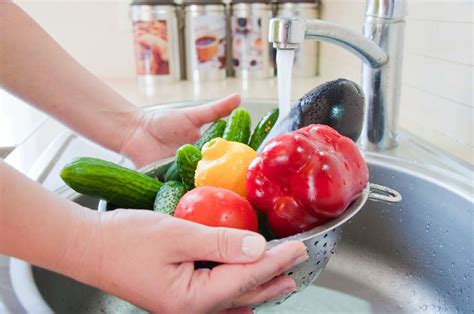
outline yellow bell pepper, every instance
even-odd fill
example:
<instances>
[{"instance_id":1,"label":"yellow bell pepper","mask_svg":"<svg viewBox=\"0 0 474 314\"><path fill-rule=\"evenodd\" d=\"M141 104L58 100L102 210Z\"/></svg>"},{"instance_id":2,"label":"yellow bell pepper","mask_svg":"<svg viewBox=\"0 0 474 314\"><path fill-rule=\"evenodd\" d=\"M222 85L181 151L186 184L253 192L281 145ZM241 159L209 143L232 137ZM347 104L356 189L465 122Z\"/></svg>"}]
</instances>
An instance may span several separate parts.
<instances>
[{"instance_id":1,"label":"yellow bell pepper","mask_svg":"<svg viewBox=\"0 0 474 314\"><path fill-rule=\"evenodd\" d=\"M206 143L202 148L202 158L199 162L195 174L195 186L211 186L224 188L235 192L244 197L246 196L246 175L249 164L256 156L256 151L244 144L238 142L228 141L221 138L216 138Z\"/></svg>"}]
</instances>

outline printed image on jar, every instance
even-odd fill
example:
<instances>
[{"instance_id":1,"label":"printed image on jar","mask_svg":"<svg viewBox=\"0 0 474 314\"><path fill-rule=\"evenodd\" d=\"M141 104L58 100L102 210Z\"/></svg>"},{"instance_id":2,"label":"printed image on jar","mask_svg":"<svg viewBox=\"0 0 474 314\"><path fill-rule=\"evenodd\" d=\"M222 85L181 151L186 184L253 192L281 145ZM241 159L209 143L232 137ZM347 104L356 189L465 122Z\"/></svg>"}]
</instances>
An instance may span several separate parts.
<instances>
[{"instance_id":1,"label":"printed image on jar","mask_svg":"<svg viewBox=\"0 0 474 314\"><path fill-rule=\"evenodd\" d=\"M135 46L136 60L136 69L138 75L167 75L170 73L169 54L169 47L167 21L165 20L157 20L153 21L137 21L133 23L133 29Z\"/></svg>"},{"instance_id":2,"label":"printed image on jar","mask_svg":"<svg viewBox=\"0 0 474 314\"><path fill-rule=\"evenodd\" d=\"M235 68L250 70L248 69L257 70L262 69L264 54L263 49L264 39L262 39L261 18L257 17L234 17L232 19L232 32L233 36L232 45L233 64Z\"/></svg>"},{"instance_id":3,"label":"printed image on jar","mask_svg":"<svg viewBox=\"0 0 474 314\"><path fill-rule=\"evenodd\" d=\"M208 16L203 16L201 17L195 17L195 25L194 36L195 52L197 69L201 70L214 69L224 69L226 61L226 53L225 49L226 43L226 28L225 19L220 17Z\"/></svg>"}]
</instances>

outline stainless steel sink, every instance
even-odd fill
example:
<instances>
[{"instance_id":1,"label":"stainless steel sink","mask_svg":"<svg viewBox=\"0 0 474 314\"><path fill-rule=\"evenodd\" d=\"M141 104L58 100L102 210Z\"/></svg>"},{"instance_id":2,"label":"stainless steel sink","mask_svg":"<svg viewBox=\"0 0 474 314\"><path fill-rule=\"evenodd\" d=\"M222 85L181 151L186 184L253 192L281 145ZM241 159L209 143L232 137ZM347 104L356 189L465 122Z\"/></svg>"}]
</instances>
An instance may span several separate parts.
<instances>
[{"instance_id":1,"label":"stainless steel sink","mask_svg":"<svg viewBox=\"0 0 474 314\"><path fill-rule=\"evenodd\" d=\"M474 306L473 293L474 260L473 233L474 210L472 188L473 172L472 167L452 158L410 135L403 134L399 148L383 154L367 153L366 158L369 164L371 182L393 187L403 195L402 203L392 206L381 203L369 202L357 216L344 227L342 239L328 265L315 284L278 307L266 310L260 313L383 313L387 312L408 313L458 312L463 313L473 313ZM33 266L32 285L36 287L42 297L53 311L59 313L137 313L141 310L117 298L54 273ZM269 108L270 103L248 102L248 106L260 117ZM76 202L93 209L97 208L97 200L77 195L73 197Z\"/></svg>"}]
</instances>

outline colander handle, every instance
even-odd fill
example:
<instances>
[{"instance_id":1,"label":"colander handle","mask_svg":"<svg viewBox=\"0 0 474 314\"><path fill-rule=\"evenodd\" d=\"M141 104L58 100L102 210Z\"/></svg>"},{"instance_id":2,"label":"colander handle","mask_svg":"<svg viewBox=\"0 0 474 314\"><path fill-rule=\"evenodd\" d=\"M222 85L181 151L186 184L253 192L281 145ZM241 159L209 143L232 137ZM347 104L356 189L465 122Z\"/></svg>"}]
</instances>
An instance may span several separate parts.
<instances>
[{"instance_id":1,"label":"colander handle","mask_svg":"<svg viewBox=\"0 0 474 314\"><path fill-rule=\"evenodd\" d=\"M369 194L368 199L374 201L379 201L389 203L397 203L401 201L402 197L400 193L390 188L381 185L370 183L370 190Z\"/></svg>"}]
</instances>

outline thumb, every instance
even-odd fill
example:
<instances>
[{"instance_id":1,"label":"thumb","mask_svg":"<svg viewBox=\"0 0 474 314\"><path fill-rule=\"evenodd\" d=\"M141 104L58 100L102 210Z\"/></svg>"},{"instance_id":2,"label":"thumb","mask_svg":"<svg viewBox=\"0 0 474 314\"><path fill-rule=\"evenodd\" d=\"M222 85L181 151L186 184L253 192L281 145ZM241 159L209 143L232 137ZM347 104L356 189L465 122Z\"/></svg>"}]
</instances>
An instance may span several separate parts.
<instances>
[{"instance_id":1,"label":"thumb","mask_svg":"<svg viewBox=\"0 0 474 314\"><path fill-rule=\"evenodd\" d=\"M229 228L213 227L209 227L191 223L192 228L186 228L186 233L182 235L186 238L178 245L177 251L182 260L175 262L196 261L211 261L225 263L250 263L259 260L262 256L266 249L266 241L264 237L257 233Z\"/></svg>"},{"instance_id":2,"label":"thumb","mask_svg":"<svg viewBox=\"0 0 474 314\"><path fill-rule=\"evenodd\" d=\"M235 94L229 96L208 104L186 108L187 109L183 109L193 124L200 127L204 124L212 122L217 119L222 118L230 114L235 108L239 106L241 100L239 95Z\"/></svg>"}]
</instances>

